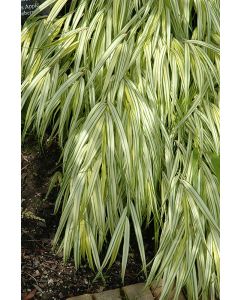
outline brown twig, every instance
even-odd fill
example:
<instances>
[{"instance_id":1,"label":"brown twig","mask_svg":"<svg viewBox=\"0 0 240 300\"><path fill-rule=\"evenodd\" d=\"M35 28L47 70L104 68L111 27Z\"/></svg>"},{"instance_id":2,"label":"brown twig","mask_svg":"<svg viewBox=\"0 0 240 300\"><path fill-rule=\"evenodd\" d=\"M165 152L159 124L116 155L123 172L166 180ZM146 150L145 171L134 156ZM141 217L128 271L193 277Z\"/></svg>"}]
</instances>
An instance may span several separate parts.
<instances>
[{"instance_id":1,"label":"brown twig","mask_svg":"<svg viewBox=\"0 0 240 300\"><path fill-rule=\"evenodd\" d=\"M26 272L22 272L27 275L33 279L34 279L37 284L38 284L38 282L35 277L30 274Z\"/></svg>"}]
</instances>

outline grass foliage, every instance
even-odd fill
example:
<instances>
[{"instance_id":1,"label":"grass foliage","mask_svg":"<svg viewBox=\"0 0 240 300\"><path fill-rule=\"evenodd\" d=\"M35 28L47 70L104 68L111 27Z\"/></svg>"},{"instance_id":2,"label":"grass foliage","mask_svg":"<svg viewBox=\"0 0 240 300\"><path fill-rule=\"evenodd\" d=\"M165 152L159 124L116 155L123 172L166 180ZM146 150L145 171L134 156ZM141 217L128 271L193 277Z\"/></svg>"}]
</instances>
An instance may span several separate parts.
<instances>
[{"instance_id":1,"label":"grass foliage","mask_svg":"<svg viewBox=\"0 0 240 300\"><path fill-rule=\"evenodd\" d=\"M175 285L176 299L181 289L185 290L188 299L219 299L219 0L71 0L46 0L22 27L22 85L23 139L28 132L34 132L42 143L47 129L51 130L51 138L57 137L62 151L62 173L57 172L52 181L60 181L60 189L56 204L56 211L61 210L61 217L54 241L54 247L63 252L65 262L72 253L77 268L84 259L100 276L106 267L110 267L118 254L122 252L122 264L121 273L124 280L131 239L134 233L137 241L143 269L148 284L163 278L165 282L161 300L166 298L171 288ZM152 221L154 225L155 252L151 262L146 261L142 232ZM45 18L38 16L38 12L50 5L52 6L50 14ZM68 12L63 15L58 14L69 3Z\"/></svg>"}]
</instances>

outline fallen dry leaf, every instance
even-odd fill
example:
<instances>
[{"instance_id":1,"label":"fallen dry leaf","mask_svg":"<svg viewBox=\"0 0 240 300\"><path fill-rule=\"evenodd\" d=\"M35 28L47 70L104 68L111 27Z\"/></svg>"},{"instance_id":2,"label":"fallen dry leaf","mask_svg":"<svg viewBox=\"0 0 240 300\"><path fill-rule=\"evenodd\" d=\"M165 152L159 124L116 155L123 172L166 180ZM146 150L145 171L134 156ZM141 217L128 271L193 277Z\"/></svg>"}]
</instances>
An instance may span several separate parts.
<instances>
[{"instance_id":1,"label":"fallen dry leaf","mask_svg":"<svg viewBox=\"0 0 240 300\"><path fill-rule=\"evenodd\" d=\"M23 298L23 300L28 300L32 299L35 295L36 291L36 288L34 289L30 292L29 293L24 295Z\"/></svg>"}]
</instances>

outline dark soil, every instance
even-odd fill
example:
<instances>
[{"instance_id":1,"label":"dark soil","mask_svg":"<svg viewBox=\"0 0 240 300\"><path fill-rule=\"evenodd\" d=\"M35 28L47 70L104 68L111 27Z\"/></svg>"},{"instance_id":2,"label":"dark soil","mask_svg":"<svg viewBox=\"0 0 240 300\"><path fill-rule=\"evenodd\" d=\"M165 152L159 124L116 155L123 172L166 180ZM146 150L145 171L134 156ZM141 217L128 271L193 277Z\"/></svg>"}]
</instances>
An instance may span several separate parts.
<instances>
[{"instance_id":1,"label":"dark soil","mask_svg":"<svg viewBox=\"0 0 240 300\"><path fill-rule=\"evenodd\" d=\"M61 167L57 164L59 158L60 152L55 142L45 147L43 152L33 138L29 136L22 148L22 254L22 297L24 300L29 299L61 299L86 293L93 293L122 286L120 274L121 266L121 257L114 264L105 274L105 283L100 279L94 282L95 274L87 265L83 265L76 271L72 259L64 265L62 258L58 256L52 251L51 243L58 225L59 215L53 215L54 203L57 193L57 188L49 195L48 199L44 200L47 192L50 179L56 170ZM141 263L139 253L135 244L131 250L129 256L124 285L136 283L144 281L144 277L141 272ZM149 243L145 242L147 256L152 257L153 253Z\"/></svg>"}]
</instances>

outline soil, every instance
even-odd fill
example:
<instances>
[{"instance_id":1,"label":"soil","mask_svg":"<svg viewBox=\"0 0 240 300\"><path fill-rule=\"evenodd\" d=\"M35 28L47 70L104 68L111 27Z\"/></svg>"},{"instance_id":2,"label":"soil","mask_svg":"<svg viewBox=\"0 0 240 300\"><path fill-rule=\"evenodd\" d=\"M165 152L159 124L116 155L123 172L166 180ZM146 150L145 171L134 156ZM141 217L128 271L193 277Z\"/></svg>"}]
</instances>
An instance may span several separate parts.
<instances>
[{"instance_id":1,"label":"soil","mask_svg":"<svg viewBox=\"0 0 240 300\"><path fill-rule=\"evenodd\" d=\"M60 154L56 141L50 145L44 146L44 150L40 149L33 136L27 138L22 148L22 238L22 275L21 279L22 287L22 299L26 300L33 299L62 299L87 293L94 293L123 286L120 275L121 265L121 257L119 256L113 266L105 272L105 283L100 279L93 282L96 274L86 264L81 266L78 270L75 269L73 259L69 260L65 265L61 257L56 255L52 250L51 242L57 229L60 215L53 215L55 198L56 200L57 191L56 187L46 200L45 199L51 177L57 169L62 169L58 162ZM144 276L141 272L141 266L140 256L135 242L130 250L124 285L132 284L144 281ZM153 255L151 241L145 240L146 253L148 262Z\"/></svg>"}]
</instances>

